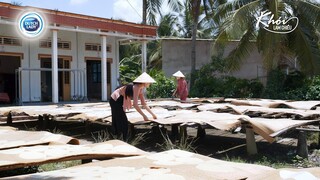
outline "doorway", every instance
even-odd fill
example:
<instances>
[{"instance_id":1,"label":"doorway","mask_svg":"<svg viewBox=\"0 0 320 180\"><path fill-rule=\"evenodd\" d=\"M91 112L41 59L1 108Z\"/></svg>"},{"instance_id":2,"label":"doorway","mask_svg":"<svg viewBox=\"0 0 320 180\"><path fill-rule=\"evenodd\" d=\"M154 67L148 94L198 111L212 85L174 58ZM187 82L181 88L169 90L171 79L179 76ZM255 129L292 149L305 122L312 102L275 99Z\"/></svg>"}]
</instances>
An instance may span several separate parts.
<instances>
[{"instance_id":1,"label":"doorway","mask_svg":"<svg viewBox=\"0 0 320 180\"><path fill-rule=\"evenodd\" d=\"M101 86L101 60L91 60L87 59L86 63L87 71L87 96L89 101L101 101L101 93L102 95ZM110 86L111 79L111 75L110 62L107 62L107 86L108 98L110 97L111 85Z\"/></svg>"},{"instance_id":2,"label":"doorway","mask_svg":"<svg viewBox=\"0 0 320 180\"><path fill-rule=\"evenodd\" d=\"M70 71L58 71L58 93L59 101L70 101L71 97L70 76ZM48 102L52 101L52 71L41 71L41 98L43 102ZM70 60L61 58L58 58L58 69L70 69ZM51 69L52 65L51 62L51 58L41 58L41 68L47 68Z\"/></svg>"},{"instance_id":3,"label":"doorway","mask_svg":"<svg viewBox=\"0 0 320 180\"><path fill-rule=\"evenodd\" d=\"M21 56L9 55L0 55L0 97L0 103L14 103L16 100L16 90L20 89L18 84L16 84L15 75L15 70L19 68L21 65Z\"/></svg>"}]
</instances>

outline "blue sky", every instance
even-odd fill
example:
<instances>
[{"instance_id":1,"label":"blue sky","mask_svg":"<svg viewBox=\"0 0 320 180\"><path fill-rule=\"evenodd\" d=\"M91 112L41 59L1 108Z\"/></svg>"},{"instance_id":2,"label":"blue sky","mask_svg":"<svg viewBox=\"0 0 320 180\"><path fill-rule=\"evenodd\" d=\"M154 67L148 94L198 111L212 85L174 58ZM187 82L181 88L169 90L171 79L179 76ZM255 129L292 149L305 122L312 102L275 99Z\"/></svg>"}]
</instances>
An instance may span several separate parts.
<instances>
[{"instance_id":1,"label":"blue sky","mask_svg":"<svg viewBox=\"0 0 320 180\"><path fill-rule=\"evenodd\" d=\"M22 6L30 6L49 9L57 9L60 11L70 12L75 13L107 18L119 19L123 20L136 23L140 23L142 20L142 0L1 0L0 2L4 2L8 3L15 2L21 3Z\"/></svg>"},{"instance_id":2,"label":"blue sky","mask_svg":"<svg viewBox=\"0 0 320 180\"><path fill-rule=\"evenodd\" d=\"M142 0L0 0L0 2L5 2L9 3L13 2L17 2L22 4L22 6L32 6L41 8L52 9L57 9L61 11L69 12L88 15L112 19L119 19L135 23L140 23L142 20ZM166 12L170 11L165 6L167 2L163 2L163 10ZM319 3L320 0L312 0Z\"/></svg>"}]
</instances>

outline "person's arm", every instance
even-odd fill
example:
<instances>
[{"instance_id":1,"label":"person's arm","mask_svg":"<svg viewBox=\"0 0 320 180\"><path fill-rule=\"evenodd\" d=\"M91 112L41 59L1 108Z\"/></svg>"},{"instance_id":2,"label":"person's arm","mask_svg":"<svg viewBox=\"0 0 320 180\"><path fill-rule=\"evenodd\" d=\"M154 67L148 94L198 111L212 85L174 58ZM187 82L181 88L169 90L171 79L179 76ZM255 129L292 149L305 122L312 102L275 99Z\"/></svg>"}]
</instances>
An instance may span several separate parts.
<instances>
[{"instance_id":1,"label":"person's arm","mask_svg":"<svg viewBox=\"0 0 320 180\"><path fill-rule=\"evenodd\" d=\"M148 118L143 112L139 106L138 103L138 97L140 93L139 87L134 85L133 88L133 105L136 110L142 115L145 121L149 120L148 119Z\"/></svg>"},{"instance_id":2,"label":"person's arm","mask_svg":"<svg viewBox=\"0 0 320 180\"><path fill-rule=\"evenodd\" d=\"M177 81L176 87L172 95L173 97L174 95L174 97L178 95L178 93L179 83Z\"/></svg>"},{"instance_id":3,"label":"person's arm","mask_svg":"<svg viewBox=\"0 0 320 180\"><path fill-rule=\"evenodd\" d=\"M153 119L157 119L157 117L152 111L146 103L145 100L143 93L140 93L139 96L141 103L146 110L152 115Z\"/></svg>"},{"instance_id":4,"label":"person's arm","mask_svg":"<svg viewBox=\"0 0 320 180\"><path fill-rule=\"evenodd\" d=\"M172 95L174 98L177 94L177 88L176 88L173 93Z\"/></svg>"}]
</instances>

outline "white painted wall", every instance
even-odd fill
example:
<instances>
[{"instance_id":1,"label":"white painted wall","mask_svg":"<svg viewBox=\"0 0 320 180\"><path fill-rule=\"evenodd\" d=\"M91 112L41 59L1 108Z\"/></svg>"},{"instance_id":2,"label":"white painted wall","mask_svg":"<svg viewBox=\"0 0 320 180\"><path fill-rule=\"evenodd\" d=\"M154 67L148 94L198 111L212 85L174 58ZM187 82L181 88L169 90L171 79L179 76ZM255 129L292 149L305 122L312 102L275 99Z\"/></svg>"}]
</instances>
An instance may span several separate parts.
<instances>
[{"instance_id":1,"label":"white painted wall","mask_svg":"<svg viewBox=\"0 0 320 180\"><path fill-rule=\"evenodd\" d=\"M85 51L85 43L95 43L100 44L101 42L100 36L95 34L89 34L77 32L63 31L59 30L58 33L58 39L62 41L71 41L71 50L64 50L58 49L58 55L72 56L71 69L85 69L86 67L85 57L92 57L101 58L101 53L92 51ZM38 57L39 54L51 54L51 48L39 48L39 40L29 41L23 39L22 46L7 46L0 45L0 52L20 53L24 53L24 59L21 60L21 68L40 68L40 61ZM22 101L26 102L41 101L41 75L40 71L35 71L31 72L25 71L22 74ZM111 53L107 52L107 58L112 58L113 62L111 65L111 90L114 90L117 86L118 64L119 62L117 58L118 49L117 48L117 38L109 36L111 37L107 37L107 44L112 46ZM80 78L75 78L71 72L70 84L71 82L71 97L85 91L84 87L80 87ZM15 30L14 26L4 24L0 24L0 36L21 37ZM51 40L52 35L50 31L40 39L46 39Z\"/></svg>"}]
</instances>

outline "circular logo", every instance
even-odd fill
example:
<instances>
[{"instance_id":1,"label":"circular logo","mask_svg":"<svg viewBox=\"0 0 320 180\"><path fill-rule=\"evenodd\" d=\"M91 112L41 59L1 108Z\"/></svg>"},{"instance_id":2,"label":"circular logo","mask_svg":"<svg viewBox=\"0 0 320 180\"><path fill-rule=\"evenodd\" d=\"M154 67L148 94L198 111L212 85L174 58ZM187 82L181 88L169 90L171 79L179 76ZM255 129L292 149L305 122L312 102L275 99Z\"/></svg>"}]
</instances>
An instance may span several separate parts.
<instances>
[{"instance_id":1,"label":"circular logo","mask_svg":"<svg viewBox=\"0 0 320 180\"><path fill-rule=\"evenodd\" d=\"M32 38L39 36L42 32L44 28L44 21L40 14L39 14L35 12L30 12L23 14L19 19L18 24L19 22L19 29L22 34L27 37Z\"/></svg>"}]
</instances>

